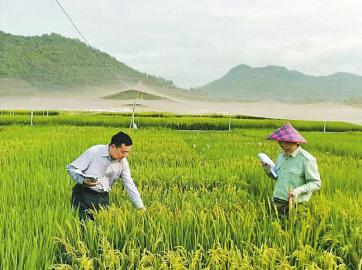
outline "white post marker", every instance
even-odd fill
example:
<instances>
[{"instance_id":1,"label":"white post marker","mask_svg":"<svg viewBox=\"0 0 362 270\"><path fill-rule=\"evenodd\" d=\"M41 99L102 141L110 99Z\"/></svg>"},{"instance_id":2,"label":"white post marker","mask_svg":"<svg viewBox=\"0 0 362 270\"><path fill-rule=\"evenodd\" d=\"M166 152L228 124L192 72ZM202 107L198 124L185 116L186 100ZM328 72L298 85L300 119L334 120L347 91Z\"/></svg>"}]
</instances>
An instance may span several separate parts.
<instances>
[{"instance_id":1,"label":"white post marker","mask_svg":"<svg viewBox=\"0 0 362 270\"><path fill-rule=\"evenodd\" d=\"M325 104L324 109L324 118L323 133L327 132L326 131L326 127L327 117L327 104ZM329 103L330 105L330 102Z\"/></svg>"},{"instance_id":2,"label":"white post marker","mask_svg":"<svg viewBox=\"0 0 362 270\"><path fill-rule=\"evenodd\" d=\"M30 124L32 127L33 123L33 111L31 111L31 117Z\"/></svg>"},{"instance_id":3,"label":"white post marker","mask_svg":"<svg viewBox=\"0 0 362 270\"><path fill-rule=\"evenodd\" d=\"M139 89L137 89L137 91L135 99L133 105L132 112L132 116L129 128L129 131L131 128L136 129L137 129L137 125L135 123L135 112L136 104L139 94ZM140 86L137 88L141 88L142 82L141 80L139 83Z\"/></svg>"},{"instance_id":4,"label":"white post marker","mask_svg":"<svg viewBox=\"0 0 362 270\"><path fill-rule=\"evenodd\" d=\"M229 131L231 131L231 113L229 113Z\"/></svg>"}]
</instances>

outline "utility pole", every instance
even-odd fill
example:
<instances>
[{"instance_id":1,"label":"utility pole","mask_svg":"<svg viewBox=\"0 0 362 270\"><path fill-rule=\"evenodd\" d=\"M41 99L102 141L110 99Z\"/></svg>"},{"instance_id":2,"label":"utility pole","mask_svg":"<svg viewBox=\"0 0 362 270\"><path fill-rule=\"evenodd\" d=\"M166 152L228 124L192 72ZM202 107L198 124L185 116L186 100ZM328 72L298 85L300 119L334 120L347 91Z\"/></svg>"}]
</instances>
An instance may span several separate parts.
<instances>
[{"instance_id":1,"label":"utility pole","mask_svg":"<svg viewBox=\"0 0 362 270\"><path fill-rule=\"evenodd\" d=\"M132 129L137 129L137 126L134 119L135 115L135 111L136 103L138 98L139 92L140 87L141 89L142 82L141 80L137 86L137 92L133 105L132 113L132 117L130 123L129 129L134 128Z\"/></svg>"}]
</instances>

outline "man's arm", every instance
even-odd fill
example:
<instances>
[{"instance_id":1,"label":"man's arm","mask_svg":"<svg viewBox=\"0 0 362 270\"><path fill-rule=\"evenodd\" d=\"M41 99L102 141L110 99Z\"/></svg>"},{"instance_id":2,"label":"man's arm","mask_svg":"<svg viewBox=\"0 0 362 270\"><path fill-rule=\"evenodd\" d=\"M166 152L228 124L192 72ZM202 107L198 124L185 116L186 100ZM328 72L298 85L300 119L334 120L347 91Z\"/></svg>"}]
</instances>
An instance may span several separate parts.
<instances>
[{"instance_id":1,"label":"man's arm","mask_svg":"<svg viewBox=\"0 0 362 270\"><path fill-rule=\"evenodd\" d=\"M77 172L78 169L73 166L70 163L66 168L68 173L75 182L79 184L83 184L83 180L86 178L79 174Z\"/></svg>"},{"instance_id":2,"label":"man's arm","mask_svg":"<svg viewBox=\"0 0 362 270\"><path fill-rule=\"evenodd\" d=\"M145 209L144 205L139 192L131 176L130 169L128 163L129 162L125 159L123 161L124 163L124 167L120 176L122 180L124 186L134 206L138 209Z\"/></svg>"},{"instance_id":3,"label":"man's arm","mask_svg":"<svg viewBox=\"0 0 362 270\"><path fill-rule=\"evenodd\" d=\"M68 164L66 168L68 173L76 183L80 184L84 184L83 183L86 178L80 174L89 167L91 160L91 153L89 149L83 153L75 160L72 163Z\"/></svg>"}]
</instances>

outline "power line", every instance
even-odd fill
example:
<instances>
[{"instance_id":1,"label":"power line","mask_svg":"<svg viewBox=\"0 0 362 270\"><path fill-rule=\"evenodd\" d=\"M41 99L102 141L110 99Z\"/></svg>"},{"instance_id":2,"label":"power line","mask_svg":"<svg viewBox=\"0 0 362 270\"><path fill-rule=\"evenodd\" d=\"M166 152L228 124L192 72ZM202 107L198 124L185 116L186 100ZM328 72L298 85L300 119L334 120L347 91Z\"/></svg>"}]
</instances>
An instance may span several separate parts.
<instances>
[{"instance_id":1,"label":"power line","mask_svg":"<svg viewBox=\"0 0 362 270\"><path fill-rule=\"evenodd\" d=\"M90 47L92 47L89 43L85 37L78 28L73 21L70 16L63 7L59 1L60 0L56 0L57 3L63 12L69 20L73 26L79 34L86 44ZM97 61L102 65L99 66L102 66L103 65L109 72L115 76L115 79L119 74L119 73L115 71L112 70L111 67L106 64L102 59L98 59L98 57L96 57ZM118 80L120 79L116 79L114 80Z\"/></svg>"},{"instance_id":2,"label":"power line","mask_svg":"<svg viewBox=\"0 0 362 270\"><path fill-rule=\"evenodd\" d=\"M56 0L56 1L62 10L64 14L65 14L76 30L83 39L88 46L91 47L87 40L80 31L75 24L71 18L62 6L59 1L60 0ZM137 92L137 94L134 105L133 106L133 111L131 123L133 128L134 128L135 124L134 120L135 108L136 102L138 95L139 92ZM105 66L110 72L111 73L116 76L117 78L118 74L112 70L109 66L105 65ZM103 62L100 58L100 62L103 64L106 64L101 62Z\"/></svg>"},{"instance_id":3,"label":"power line","mask_svg":"<svg viewBox=\"0 0 362 270\"><path fill-rule=\"evenodd\" d=\"M90 45L87 40L80 31L75 24L71 18L65 10L58 0L56 0L57 4L59 5L63 12L67 17L74 27L79 34L83 39L88 46L90 46Z\"/></svg>"},{"instance_id":4,"label":"power line","mask_svg":"<svg viewBox=\"0 0 362 270\"><path fill-rule=\"evenodd\" d=\"M60 0L56 0L57 3L61 9L73 26L79 34L86 44L90 47L92 47L84 36L78 28L73 21L70 16L63 7L59 1ZM106 69L117 78L118 75L119 77L119 73L111 69L111 67L106 64L106 63L101 60L103 59L97 59L105 68ZM120 79L116 79L114 80L118 80Z\"/></svg>"}]
</instances>

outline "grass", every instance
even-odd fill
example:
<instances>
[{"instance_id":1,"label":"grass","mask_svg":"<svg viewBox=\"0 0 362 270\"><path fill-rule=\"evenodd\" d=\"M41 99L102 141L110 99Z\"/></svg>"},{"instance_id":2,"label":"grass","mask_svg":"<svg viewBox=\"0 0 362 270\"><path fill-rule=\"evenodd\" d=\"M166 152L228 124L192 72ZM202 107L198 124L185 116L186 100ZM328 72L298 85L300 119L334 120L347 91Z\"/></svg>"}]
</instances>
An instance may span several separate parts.
<instances>
[{"instance_id":1,"label":"grass","mask_svg":"<svg viewBox=\"0 0 362 270\"><path fill-rule=\"evenodd\" d=\"M274 128L251 129L245 128L229 132L209 131L182 131L160 128L146 128L130 132L136 144L129 159L133 175L148 211L143 215L134 210L128 197L121 184L117 184L111 195L112 205L109 210L97 213L95 222L88 222L82 225L77 221L77 213L70 208L70 195L73 182L66 173L65 166L91 145L108 142L109 138L121 128L117 127L76 126L64 125L49 126L45 124L31 127L14 125L4 126L0 129L0 189L1 193L0 218L1 237L0 252L0 269L242 269L357 269L362 253L362 185L360 132L342 133L322 133L311 131L302 132L310 143L305 146L317 159L322 177L322 189L313 196L309 204L298 209L298 214L284 224L270 213L270 200L274 182L265 176L256 157L258 152L262 151L274 158L279 150L277 144L264 139Z\"/></svg>"}]
</instances>

